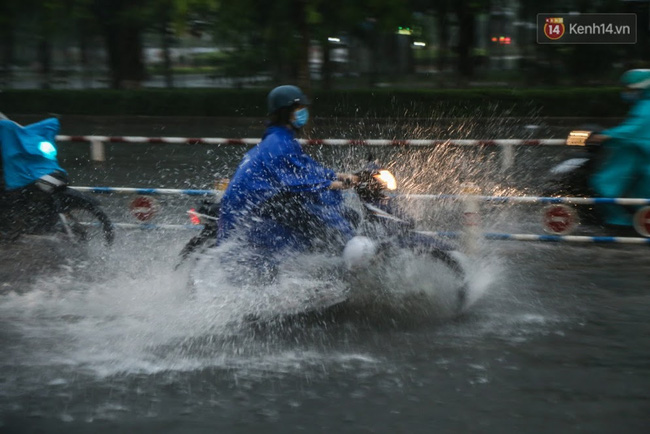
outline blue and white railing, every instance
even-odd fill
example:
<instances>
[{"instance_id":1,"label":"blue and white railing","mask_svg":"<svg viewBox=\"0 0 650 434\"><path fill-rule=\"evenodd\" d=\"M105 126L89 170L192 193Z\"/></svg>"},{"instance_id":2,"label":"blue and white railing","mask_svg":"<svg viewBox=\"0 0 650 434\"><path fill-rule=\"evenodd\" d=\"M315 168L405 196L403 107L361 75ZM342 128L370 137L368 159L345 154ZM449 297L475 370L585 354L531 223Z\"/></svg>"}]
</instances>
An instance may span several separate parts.
<instances>
[{"instance_id":1,"label":"blue and white railing","mask_svg":"<svg viewBox=\"0 0 650 434\"><path fill-rule=\"evenodd\" d=\"M565 243L602 244L613 244L650 245L650 238L636 237L583 236L567 235L544 235L485 232L478 235L486 240L505 241L523 241L542 242ZM136 223L114 223L115 227L123 229L162 230L201 230L203 225L196 225ZM419 231L425 235L453 238L460 238L463 233L455 232L441 232Z\"/></svg>"},{"instance_id":2,"label":"blue and white railing","mask_svg":"<svg viewBox=\"0 0 650 434\"><path fill-rule=\"evenodd\" d=\"M573 197L548 197L526 196L492 196L476 195L430 194L403 194L399 196L407 199L428 200L460 200L471 199L484 202L501 203L544 204L572 204L576 205L595 204L611 204L641 206L650 204L650 198L595 198ZM100 194L125 194L158 195L214 196L219 197L223 194L223 190L192 189L135 188L127 187L95 187L73 186L71 188L79 191Z\"/></svg>"},{"instance_id":3,"label":"blue and white railing","mask_svg":"<svg viewBox=\"0 0 650 434\"><path fill-rule=\"evenodd\" d=\"M621 237L599 236L554 235L517 234L505 233L486 232L481 234L481 237L488 240L509 241L532 241L562 243L581 243L604 244L646 244L650 245L650 238L636 237ZM459 238L463 234L456 232L436 232L420 231L420 233L427 235L454 238Z\"/></svg>"},{"instance_id":4,"label":"blue and white railing","mask_svg":"<svg viewBox=\"0 0 650 434\"><path fill-rule=\"evenodd\" d=\"M564 222L565 231L549 230L553 223L572 216L549 213L545 225L549 235L494 233L480 231L479 202L495 203L513 203L558 205L562 206L573 205L608 204L645 206L637 232L648 237L650 222L650 198L585 198L581 197L491 196L472 194L405 194L398 197L420 200L459 200L465 202L463 233L425 232L433 235L455 237L462 236L467 251L476 250L476 240L483 238L488 240L558 242L608 244L650 244L650 238L634 237L586 236L567 235L578 222ZM70 187L83 192L102 194L122 194L150 196L161 195L190 196L206 196L220 198L224 190L190 189L139 188L125 187ZM116 223L115 227L127 229L201 229L201 225L152 224L153 223ZM476 192L465 186L463 192Z\"/></svg>"},{"instance_id":5,"label":"blue and white railing","mask_svg":"<svg viewBox=\"0 0 650 434\"><path fill-rule=\"evenodd\" d=\"M150 195L176 195L199 196L219 196L223 194L223 191L217 190L187 189L175 189L153 188L112 187L95 187L71 186L70 188L78 191L99 194L127 194Z\"/></svg>"}]
</instances>

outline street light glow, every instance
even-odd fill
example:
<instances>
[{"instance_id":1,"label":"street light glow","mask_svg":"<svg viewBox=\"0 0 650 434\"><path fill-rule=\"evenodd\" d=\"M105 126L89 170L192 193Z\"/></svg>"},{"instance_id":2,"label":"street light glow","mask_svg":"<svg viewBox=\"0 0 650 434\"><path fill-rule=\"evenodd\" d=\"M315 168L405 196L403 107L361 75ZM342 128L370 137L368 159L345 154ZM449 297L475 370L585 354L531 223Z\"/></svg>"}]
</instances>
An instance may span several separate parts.
<instances>
[{"instance_id":1,"label":"street light glow","mask_svg":"<svg viewBox=\"0 0 650 434\"><path fill-rule=\"evenodd\" d=\"M340 38L334 37L328 37L328 41L331 42L341 42Z\"/></svg>"},{"instance_id":2,"label":"street light glow","mask_svg":"<svg viewBox=\"0 0 650 434\"><path fill-rule=\"evenodd\" d=\"M424 47L426 46L426 43L425 42L421 42L415 41L417 42L413 42L414 47L415 46Z\"/></svg>"}]
</instances>

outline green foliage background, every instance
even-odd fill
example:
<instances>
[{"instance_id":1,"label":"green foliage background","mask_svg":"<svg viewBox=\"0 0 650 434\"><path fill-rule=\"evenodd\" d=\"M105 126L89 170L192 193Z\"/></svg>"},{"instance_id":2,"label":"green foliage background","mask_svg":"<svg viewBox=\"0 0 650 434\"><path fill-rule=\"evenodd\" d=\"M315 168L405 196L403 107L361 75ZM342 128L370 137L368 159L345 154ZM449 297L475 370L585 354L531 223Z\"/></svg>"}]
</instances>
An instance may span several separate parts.
<instances>
[{"instance_id":1,"label":"green foliage background","mask_svg":"<svg viewBox=\"0 0 650 434\"><path fill-rule=\"evenodd\" d=\"M506 116L578 116L593 117L624 116L629 108L620 98L620 88L606 88L482 89L429 89L425 90L375 89L336 90L325 91L314 90L311 96L313 101L312 112L315 116L330 117L425 117L433 115L438 111L457 117L479 116L483 113L494 114L495 110ZM263 117L266 113L266 89L172 89L122 90L98 89L92 90L10 90L0 92L0 110L8 114L41 114L48 113L86 115L206 116L237 117Z\"/></svg>"}]
</instances>

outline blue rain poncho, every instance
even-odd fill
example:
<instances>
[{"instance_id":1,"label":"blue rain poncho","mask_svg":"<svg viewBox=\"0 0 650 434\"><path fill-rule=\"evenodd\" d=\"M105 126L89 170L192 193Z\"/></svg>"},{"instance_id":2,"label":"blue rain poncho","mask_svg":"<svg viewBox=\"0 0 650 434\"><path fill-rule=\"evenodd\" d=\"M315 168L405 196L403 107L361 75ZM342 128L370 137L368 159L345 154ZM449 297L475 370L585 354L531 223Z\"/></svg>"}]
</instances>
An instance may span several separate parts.
<instances>
[{"instance_id":1,"label":"blue rain poncho","mask_svg":"<svg viewBox=\"0 0 650 434\"><path fill-rule=\"evenodd\" d=\"M354 235L352 226L344 216L343 198L341 192L329 188L332 182L336 180L335 172L324 167L305 153L289 128L271 125L267 130L261 142L246 154L228 185L221 202L218 238L220 242L236 235L253 246L272 251L288 248L301 250L308 247L314 234L303 228L308 220L314 228L326 229L330 237L338 237L344 242ZM292 204L300 203L299 212ZM291 198L290 202L281 202L287 198Z\"/></svg>"},{"instance_id":2,"label":"blue rain poncho","mask_svg":"<svg viewBox=\"0 0 650 434\"><path fill-rule=\"evenodd\" d=\"M55 140L60 128L60 124L57 118L49 118L30 125L22 126L10 120L0 120L0 143L5 185L5 190L15 190L30 184L42 176L57 171L65 172L59 165L56 157L57 153Z\"/></svg>"},{"instance_id":3,"label":"blue rain poncho","mask_svg":"<svg viewBox=\"0 0 650 434\"><path fill-rule=\"evenodd\" d=\"M630 112L627 119L620 125L602 132L602 134L611 137L603 145L603 159L591 179L591 186L600 197L650 198L650 93L646 91L643 99L636 103ZM632 212L635 208L615 205L606 205L601 208L606 224L632 226Z\"/></svg>"}]
</instances>

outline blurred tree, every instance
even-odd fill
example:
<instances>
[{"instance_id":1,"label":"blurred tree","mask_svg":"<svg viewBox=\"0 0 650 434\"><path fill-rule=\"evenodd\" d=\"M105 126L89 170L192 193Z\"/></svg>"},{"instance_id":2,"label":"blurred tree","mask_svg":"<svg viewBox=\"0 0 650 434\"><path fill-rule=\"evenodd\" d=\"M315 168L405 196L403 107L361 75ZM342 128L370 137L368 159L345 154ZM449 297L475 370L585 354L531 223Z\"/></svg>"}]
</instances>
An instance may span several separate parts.
<instances>
[{"instance_id":1,"label":"blurred tree","mask_svg":"<svg viewBox=\"0 0 650 434\"><path fill-rule=\"evenodd\" d=\"M310 88L309 77L309 51L312 38L320 41L324 51L324 73L329 87L330 74L328 36L347 31L360 35L370 49L375 67L379 56L379 34L395 32L399 23L409 16L406 2L402 0L363 0L356 2L337 0L276 0L272 2L261 0L241 0L237 2L220 2L218 9L217 37L231 45L228 61L232 68L242 67L255 69L249 73L266 69L271 72L275 81L293 79L306 89ZM378 68L372 67L373 74ZM369 23L371 28L363 27ZM258 60L251 62L251 57Z\"/></svg>"},{"instance_id":2,"label":"blurred tree","mask_svg":"<svg viewBox=\"0 0 650 434\"><path fill-rule=\"evenodd\" d=\"M490 0L457 0L454 4L454 8L458 23L458 43L456 48L457 54L457 69L460 75L464 78L471 78L474 74L474 61L473 52L476 42L476 36L475 32L476 26L476 16L479 12L489 10L491 4Z\"/></svg>"},{"instance_id":3,"label":"blurred tree","mask_svg":"<svg viewBox=\"0 0 650 434\"><path fill-rule=\"evenodd\" d=\"M82 79L84 87L90 87L90 71L92 68L90 55L92 39L101 33L97 30L98 24L91 10L92 0L61 0L62 5L61 12L63 16L58 18L73 23L73 25L66 27L63 31L71 33L72 38L77 41L79 52L79 61L81 68Z\"/></svg>"},{"instance_id":4,"label":"blurred tree","mask_svg":"<svg viewBox=\"0 0 650 434\"><path fill-rule=\"evenodd\" d=\"M412 14L407 2L400 0L364 0L354 5L358 5L366 17L362 24L363 28L368 29L368 36L365 41L370 49L371 61L369 84L372 86L376 85L379 71L384 71L398 62L398 47L395 39L399 26L412 29ZM401 35L408 37L408 55L411 55L410 48L411 36Z\"/></svg>"},{"instance_id":5,"label":"blurred tree","mask_svg":"<svg viewBox=\"0 0 650 434\"><path fill-rule=\"evenodd\" d=\"M111 85L115 89L140 87L141 83L145 76L142 41L142 36L149 19L146 0L94 0L93 9L101 25L104 35L108 57L108 64L111 75Z\"/></svg>"},{"instance_id":6,"label":"blurred tree","mask_svg":"<svg viewBox=\"0 0 650 434\"><path fill-rule=\"evenodd\" d=\"M0 4L0 83L3 82L6 84L10 83L12 76L12 70L14 63L15 26L17 15L18 3L10 1L2 1Z\"/></svg>"},{"instance_id":7,"label":"blurred tree","mask_svg":"<svg viewBox=\"0 0 650 434\"><path fill-rule=\"evenodd\" d=\"M447 0L441 0L436 2L435 12L438 24L438 38L439 42L438 51L437 68L439 72L445 72L449 48L450 26L450 12L453 1Z\"/></svg>"},{"instance_id":8,"label":"blurred tree","mask_svg":"<svg viewBox=\"0 0 650 434\"><path fill-rule=\"evenodd\" d=\"M308 22L312 30L314 39L318 41L322 49L322 58L321 71L322 85L324 89L331 89L332 85L332 60L331 55L332 41L328 38L333 37L339 37L345 34L351 34L350 30L363 21L366 16L365 11L352 2L345 0L318 0L309 3L307 12Z\"/></svg>"},{"instance_id":9,"label":"blurred tree","mask_svg":"<svg viewBox=\"0 0 650 434\"><path fill-rule=\"evenodd\" d=\"M165 79L166 87L170 88L174 87L171 55L171 48L173 35L172 20L179 15L180 9L187 6L187 2L183 0L159 0L152 2L152 12L156 21L156 26L159 33L162 50L163 62L163 74Z\"/></svg>"},{"instance_id":10,"label":"blurred tree","mask_svg":"<svg viewBox=\"0 0 650 434\"><path fill-rule=\"evenodd\" d=\"M151 21L150 25L159 33L162 51L163 65L163 74L165 79L166 87L170 88L174 86L171 53L171 47L176 37L186 32L190 27L189 22L192 16L199 14L206 16L212 16L220 0L148 0L149 10L151 17Z\"/></svg>"},{"instance_id":11,"label":"blurred tree","mask_svg":"<svg viewBox=\"0 0 650 434\"><path fill-rule=\"evenodd\" d=\"M489 11L493 1L489 0L411 0L411 9L425 13L433 13L436 17L437 23L438 43L437 66L438 71L442 72L446 69L448 60L451 28L454 23L457 27L457 33L456 44L454 48L456 56L456 70L463 79L471 78L474 74L474 49L476 45L476 18L479 13Z\"/></svg>"}]
</instances>

